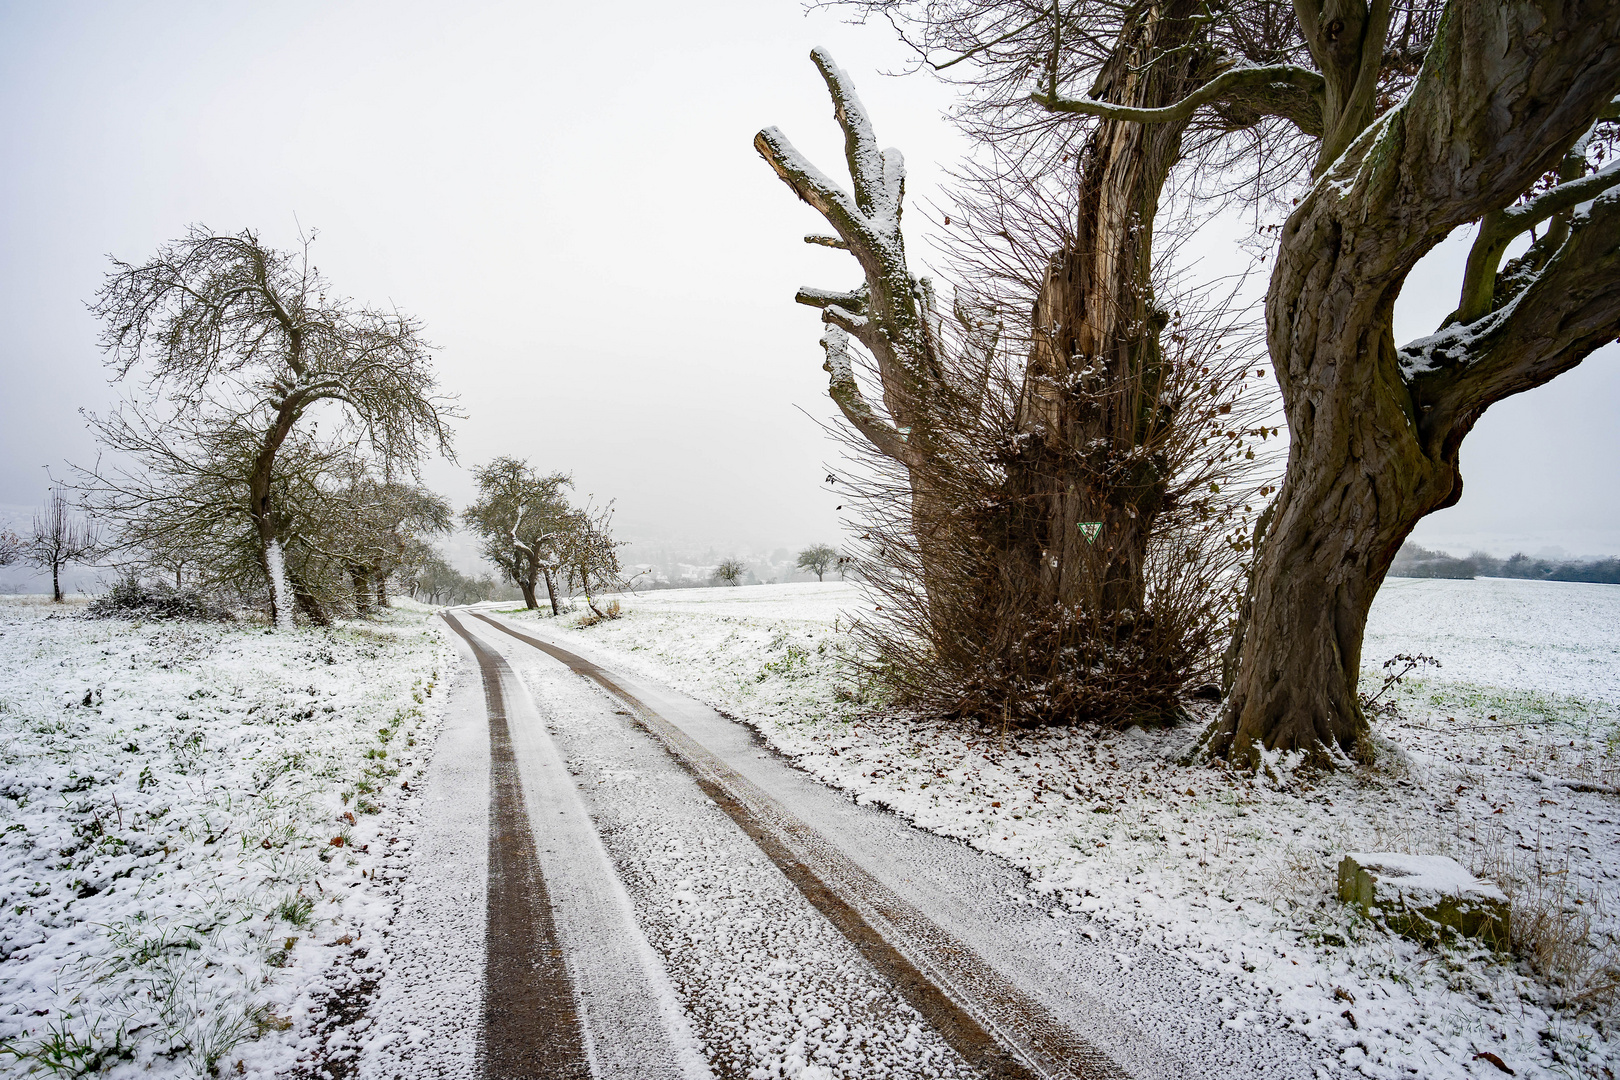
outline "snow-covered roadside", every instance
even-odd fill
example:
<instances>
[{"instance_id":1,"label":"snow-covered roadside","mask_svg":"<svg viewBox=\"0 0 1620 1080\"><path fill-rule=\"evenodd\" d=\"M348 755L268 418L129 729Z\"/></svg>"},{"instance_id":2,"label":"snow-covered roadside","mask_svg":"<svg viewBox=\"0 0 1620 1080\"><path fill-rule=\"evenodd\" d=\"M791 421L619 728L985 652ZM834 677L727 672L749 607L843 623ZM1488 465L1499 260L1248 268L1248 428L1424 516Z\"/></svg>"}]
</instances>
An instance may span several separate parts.
<instances>
[{"instance_id":1,"label":"snow-covered roadside","mask_svg":"<svg viewBox=\"0 0 1620 1080\"><path fill-rule=\"evenodd\" d=\"M655 678L745 718L809 772L865 801L887 804L919 825L998 853L1028 872L1037 901L1097 923L1190 957L1207 976L1188 995L1219 1003L1236 1026L1279 1016L1335 1051L1343 1072L1383 1077L1496 1075L1491 1053L1522 1076L1606 1076L1620 1070L1620 1047L1606 1009L1580 1009L1600 999L1620 942L1620 799L1532 778L1613 787L1620 746L1620 588L1539 583L1436 581L1394 591L1376 608L1367 651L1369 685L1378 685L1378 663L1392 652L1436 654L1447 667L1393 691L1405 718L1378 722L1388 748L1379 767L1308 780L1281 761L1259 779L1174 763L1197 731L1103 733L1058 731L1004 737L1000 731L877 717L842 655L856 594L845 586L798 585L657 593L625 600L626 617L587 628L553 623L634 672ZM1538 912L1547 964L1572 972L1565 985L1479 950L1426 948L1392 938L1333 899L1337 855L1357 849L1445 853L1509 886L1521 913ZM1479 681L1504 654L1515 660L1494 687ZM1557 680L1580 694L1555 694L1535 688Z\"/></svg>"},{"instance_id":2,"label":"snow-covered roadside","mask_svg":"<svg viewBox=\"0 0 1620 1080\"><path fill-rule=\"evenodd\" d=\"M104 1071L106 1075L279 1075L320 1066L324 1030L364 998L398 886L389 871L399 866L416 810L408 784L425 761L440 718L433 687L454 656L420 611L394 610L384 619L334 629L271 633L258 626L84 620L32 598L0 598L0 1001L1 1067L12 1073Z\"/></svg>"}]
</instances>

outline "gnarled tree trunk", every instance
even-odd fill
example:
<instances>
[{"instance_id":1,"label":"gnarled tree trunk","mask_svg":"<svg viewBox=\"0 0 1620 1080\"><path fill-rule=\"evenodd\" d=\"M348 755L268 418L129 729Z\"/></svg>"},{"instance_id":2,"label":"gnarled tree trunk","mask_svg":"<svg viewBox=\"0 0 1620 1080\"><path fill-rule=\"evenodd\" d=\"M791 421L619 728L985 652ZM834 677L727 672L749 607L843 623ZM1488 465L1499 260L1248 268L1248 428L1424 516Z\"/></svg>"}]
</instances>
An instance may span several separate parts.
<instances>
[{"instance_id":1,"label":"gnarled tree trunk","mask_svg":"<svg viewBox=\"0 0 1620 1080\"><path fill-rule=\"evenodd\" d=\"M1252 764L1260 747L1318 752L1352 748L1367 724L1356 699L1362 640L1370 603L1401 543L1421 518L1461 497L1458 454L1462 440L1489 404L1553 378L1620 333L1620 175L1579 180L1520 203L1539 178L1553 169L1620 91L1620 7L1600 0L1549 5L1462 0L1451 5L1417 82L1406 100L1352 140L1288 219L1267 299L1268 342L1287 410L1291 442L1286 478L1257 558L1251 608L1237 648L1239 664L1223 717L1211 735L1215 752ZM1493 309L1397 350L1390 316L1402 283L1420 257L1459 225L1504 212L1525 229L1574 200L1590 200L1535 277L1497 295ZM1462 313L1482 283L1466 280Z\"/></svg>"}]
</instances>

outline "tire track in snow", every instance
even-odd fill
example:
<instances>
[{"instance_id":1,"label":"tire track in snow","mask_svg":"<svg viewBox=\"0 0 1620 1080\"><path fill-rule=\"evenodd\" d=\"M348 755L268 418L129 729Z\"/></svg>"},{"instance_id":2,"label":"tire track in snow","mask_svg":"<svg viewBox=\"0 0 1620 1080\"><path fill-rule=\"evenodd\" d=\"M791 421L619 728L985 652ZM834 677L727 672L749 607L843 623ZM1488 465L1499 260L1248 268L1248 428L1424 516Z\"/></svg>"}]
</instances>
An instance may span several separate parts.
<instances>
[{"instance_id":1,"label":"tire track in snow","mask_svg":"<svg viewBox=\"0 0 1620 1080\"><path fill-rule=\"evenodd\" d=\"M487 941L485 1075L492 1080L522 1077L611 1080L713 1080L662 963L636 921L631 900L615 870L569 772L530 695L503 657L447 611L445 620L473 649L483 674L491 720L491 796L489 932ZM528 861L515 861L509 883L496 880L496 845L517 832L500 827L495 819L509 810L513 821L523 821ZM506 904L520 913L516 924L497 925Z\"/></svg>"},{"instance_id":2,"label":"tire track in snow","mask_svg":"<svg viewBox=\"0 0 1620 1080\"><path fill-rule=\"evenodd\" d=\"M447 613L445 622L470 645L478 661L485 694L490 743L490 808L488 850L488 911L485 940L486 955L480 1056L485 1076L493 1080L576 1080L588 1080L591 1072L563 952L552 918L551 902L540 869L507 720L499 658Z\"/></svg>"},{"instance_id":3,"label":"tire track in snow","mask_svg":"<svg viewBox=\"0 0 1620 1080\"><path fill-rule=\"evenodd\" d=\"M609 672L579 655L519 631L480 612L473 616L556 659L625 703L640 724L664 745L716 804L720 806L801 891L863 954L964 1059L998 1080L1097 1080L1127 1076L1108 1056L1057 1020L1046 1007L1022 991L965 945L838 850L831 842L628 690Z\"/></svg>"},{"instance_id":4,"label":"tire track in snow","mask_svg":"<svg viewBox=\"0 0 1620 1080\"><path fill-rule=\"evenodd\" d=\"M518 641L492 643L521 675L635 904L637 920L664 962L718 1080L758 1080L763 1076L804 1080L982 1080L855 948L616 699L555 661Z\"/></svg>"}]
</instances>

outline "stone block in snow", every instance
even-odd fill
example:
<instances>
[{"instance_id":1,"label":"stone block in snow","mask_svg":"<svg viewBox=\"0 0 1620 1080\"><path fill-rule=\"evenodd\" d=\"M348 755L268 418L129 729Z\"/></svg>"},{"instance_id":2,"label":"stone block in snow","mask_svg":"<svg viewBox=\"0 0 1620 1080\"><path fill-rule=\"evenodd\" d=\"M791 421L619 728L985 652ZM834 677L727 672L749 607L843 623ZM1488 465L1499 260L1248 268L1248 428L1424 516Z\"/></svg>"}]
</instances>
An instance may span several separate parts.
<instances>
[{"instance_id":1,"label":"stone block in snow","mask_svg":"<svg viewBox=\"0 0 1620 1080\"><path fill-rule=\"evenodd\" d=\"M1444 856L1389 853L1346 853L1339 866L1339 899L1357 905L1369 917L1381 919L1391 930L1417 940L1439 939L1444 927L1499 948L1508 946L1509 900L1495 885L1480 881L1453 860Z\"/></svg>"}]
</instances>

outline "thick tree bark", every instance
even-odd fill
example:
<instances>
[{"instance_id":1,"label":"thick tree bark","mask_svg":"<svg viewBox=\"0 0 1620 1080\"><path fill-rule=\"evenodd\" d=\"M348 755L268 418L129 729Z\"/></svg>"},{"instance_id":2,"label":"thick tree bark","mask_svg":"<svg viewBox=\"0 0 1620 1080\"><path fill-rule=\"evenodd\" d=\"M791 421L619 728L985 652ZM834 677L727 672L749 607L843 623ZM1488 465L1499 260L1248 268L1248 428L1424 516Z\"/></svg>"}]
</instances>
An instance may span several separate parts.
<instances>
[{"instance_id":1,"label":"thick tree bark","mask_svg":"<svg viewBox=\"0 0 1620 1080\"><path fill-rule=\"evenodd\" d=\"M1078 214L1072 245L1054 255L1032 315L1033 345L1020 404L1019 428L1034 435L1028 455L1008 468L1011 499L1037 501L1043 508L1020 556L1038 568L1048 603L1071 611L1081 604L1104 613L1142 609L1147 542L1168 480L1145 461L1123 474L1121 469L1158 406L1155 371L1163 360L1158 336L1166 317L1154 307L1151 283L1152 230L1164 186L1193 112L1151 125L1113 118L1099 119L1079 156ZM1182 1L1151 9L1128 25L1092 92L1091 98L1129 109L1163 109L1180 101L1213 74L1208 54L1195 46L1202 3ZM1079 529L1080 522L1104 523L1094 544Z\"/></svg>"},{"instance_id":2,"label":"thick tree bark","mask_svg":"<svg viewBox=\"0 0 1620 1080\"><path fill-rule=\"evenodd\" d=\"M1340 307L1290 364L1310 358L1310 392L1285 395L1292 440L1287 475L1261 546L1248 622L1237 650L1238 674L1226 703L1229 726L1214 749L1248 762L1256 740L1269 748L1317 753L1322 747L1352 751L1365 724L1356 696L1363 635L1370 605L1400 545L1421 517L1454 501L1461 489L1455 453L1434 457L1425 451L1389 381L1396 359L1391 327L1392 299L1365 288L1352 298L1340 292L1343 278L1325 271L1301 299L1312 307ZM1330 242L1316 249L1317 257L1333 265Z\"/></svg>"},{"instance_id":3,"label":"thick tree bark","mask_svg":"<svg viewBox=\"0 0 1620 1080\"><path fill-rule=\"evenodd\" d=\"M1461 497L1458 449L1487 406L1565 371L1620 331L1620 197L1598 196L1536 279L1476 322L1457 325L1398 351L1390 317L1402 283L1418 259L1458 226L1507 209L1561 158L1620 90L1620 8L1601 0L1548 5L1465 0L1451 6L1408 99L1355 138L1289 218L1267 299L1268 340L1288 416L1291 443L1287 474L1257 557L1250 613L1236 647L1239 664L1222 719L1210 735L1213 751L1252 765L1260 747L1320 753L1352 749L1366 726L1356 695L1366 614L1396 551L1419 519Z\"/></svg>"},{"instance_id":4,"label":"thick tree bark","mask_svg":"<svg viewBox=\"0 0 1620 1080\"><path fill-rule=\"evenodd\" d=\"M288 397L278 405L275 419L263 440L248 479L248 509L259 540L261 565L272 585L268 590L270 623L273 627L284 623L273 577L270 547L278 538L274 511L272 506L271 491L276 456L300 415L302 408L301 402Z\"/></svg>"}]
</instances>

